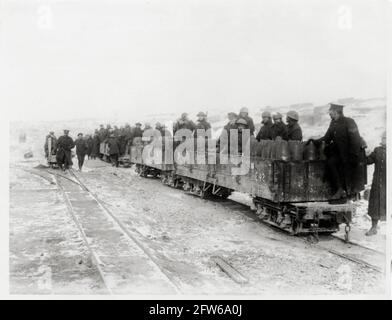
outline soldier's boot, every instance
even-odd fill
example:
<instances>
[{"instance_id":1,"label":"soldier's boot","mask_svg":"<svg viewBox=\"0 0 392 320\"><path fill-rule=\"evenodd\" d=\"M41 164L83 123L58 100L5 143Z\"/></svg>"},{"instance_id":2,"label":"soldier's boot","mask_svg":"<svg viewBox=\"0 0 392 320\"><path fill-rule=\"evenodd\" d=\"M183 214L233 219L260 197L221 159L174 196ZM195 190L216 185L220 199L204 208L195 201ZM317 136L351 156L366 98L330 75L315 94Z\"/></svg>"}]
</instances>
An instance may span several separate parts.
<instances>
[{"instance_id":1,"label":"soldier's boot","mask_svg":"<svg viewBox=\"0 0 392 320\"><path fill-rule=\"evenodd\" d=\"M347 197L347 193L346 192L343 188L339 188L336 193L332 196L332 199L340 199L345 198Z\"/></svg>"},{"instance_id":2,"label":"soldier's boot","mask_svg":"<svg viewBox=\"0 0 392 320\"><path fill-rule=\"evenodd\" d=\"M372 219L372 225L370 229L365 234L366 236L370 236L375 235L377 234L377 230L378 220L374 219Z\"/></svg>"},{"instance_id":3,"label":"soldier's boot","mask_svg":"<svg viewBox=\"0 0 392 320\"><path fill-rule=\"evenodd\" d=\"M372 236L377 234L377 227L373 227L373 226L364 234L367 236Z\"/></svg>"}]
</instances>

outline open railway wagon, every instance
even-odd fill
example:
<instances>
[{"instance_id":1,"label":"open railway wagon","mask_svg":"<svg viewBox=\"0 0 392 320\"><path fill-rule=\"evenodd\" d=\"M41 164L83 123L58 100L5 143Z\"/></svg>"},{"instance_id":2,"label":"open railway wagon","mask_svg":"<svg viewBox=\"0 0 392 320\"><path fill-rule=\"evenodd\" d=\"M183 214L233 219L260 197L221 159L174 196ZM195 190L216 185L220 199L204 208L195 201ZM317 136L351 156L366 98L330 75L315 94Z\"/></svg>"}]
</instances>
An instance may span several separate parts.
<instances>
[{"instance_id":1,"label":"open railway wagon","mask_svg":"<svg viewBox=\"0 0 392 320\"><path fill-rule=\"evenodd\" d=\"M326 163L322 148L317 149L311 143L308 147L301 142L272 141L268 140L259 142L251 139L249 156L240 155L231 155L228 163L222 161L222 155L214 150L210 150L202 155L196 153L185 155L189 162L176 160L173 165L169 166L156 165L143 162L142 152L148 146L141 144L133 146L131 150L131 162L136 163L140 173L146 176L151 169L156 175L160 175L163 182L175 187L180 187L189 192L204 198L211 197L227 198L233 191L244 193L252 197L257 216L264 222L289 232L294 235L312 233L333 233L339 230L339 224L345 224L346 240L350 229L350 223L356 206L350 202L339 203L332 199L333 193L326 178ZM366 175L366 165L362 164L356 173ZM205 165L197 161L197 157L211 158ZM364 190L364 183L356 188L358 192ZM174 158L185 156L174 153ZM215 163L210 162L215 158ZM366 179L357 179L363 181Z\"/></svg>"},{"instance_id":2,"label":"open railway wagon","mask_svg":"<svg viewBox=\"0 0 392 320\"><path fill-rule=\"evenodd\" d=\"M135 137L130 148L130 162L136 164L136 172L141 176L146 177L150 175L154 177L160 177L163 182L175 187L174 171L173 160L171 152L172 152L173 148L172 138L159 138L153 143L142 141L142 137ZM158 154L156 146L160 146ZM168 144L170 148L167 148Z\"/></svg>"},{"instance_id":3,"label":"open railway wagon","mask_svg":"<svg viewBox=\"0 0 392 320\"><path fill-rule=\"evenodd\" d=\"M105 161L110 162L109 147L107 142L101 142L100 145L100 155L101 159ZM120 155L119 158L119 163L126 167L128 167L130 164L130 146L127 145L125 150L124 154Z\"/></svg>"}]
</instances>

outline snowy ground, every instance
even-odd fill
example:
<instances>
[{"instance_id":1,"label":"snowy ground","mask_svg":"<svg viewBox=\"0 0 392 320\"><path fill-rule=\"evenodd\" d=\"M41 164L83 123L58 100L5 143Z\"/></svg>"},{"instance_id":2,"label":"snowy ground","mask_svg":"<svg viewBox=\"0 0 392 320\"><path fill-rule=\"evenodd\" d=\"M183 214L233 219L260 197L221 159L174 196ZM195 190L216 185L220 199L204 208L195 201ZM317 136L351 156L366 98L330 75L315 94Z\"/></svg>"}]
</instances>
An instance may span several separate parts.
<instances>
[{"instance_id":1,"label":"snowy ground","mask_svg":"<svg viewBox=\"0 0 392 320\"><path fill-rule=\"evenodd\" d=\"M134 173L132 169L114 168L100 161L87 161L85 170L78 176L88 187L145 246L183 294L328 294L383 294L385 284L383 275L315 247L301 239L290 237L258 222L247 215L245 207L237 203L228 204L203 200L163 185L158 180L141 178ZM79 231L69 214L61 194L54 184L32 173L37 165L45 163L43 152L44 137L51 128L59 135L64 127L71 129L71 133L81 132L92 132L102 121L91 120L56 123L17 123L11 125L10 160L10 293L27 294L47 293L90 294L107 294L107 289ZM386 227L382 222L377 236L368 238L363 235L371 223L367 214L367 200L358 201L352 228L352 241L384 252ZM371 149L378 145L379 135L384 129L382 125L370 131L366 125L368 120L361 116L369 104L377 105L383 102L376 100L355 103L347 110L355 111L358 124ZM109 277L109 286L117 287L120 293L130 293L145 292L146 288L123 286L136 274L140 277L146 276L142 266L136 262L131 265L119 265L111 271L121 273L124 279L120 291L118 278ZM218 268L212 259L213 255L222 257L250 280L247 284L237 284ZM113 261L118 249L105 242L93 237L99 251ZM307 137L314 136L328 126L329 121L325 113L322 127L304 123ZM379 112L369 113L372 123L379 123L384 110L375 108ZM248 204L250 199L240 193L233 196L236 202ZM27 133L27 143L19 143L18 138L20 133ZM22 154L31 150L35 156L31 159L24 159ZM108 238L122 242L113 229L113 238L107 233ZM215 128L226 120L217 118ZM173 293L163 285L160 292ZM121 255L130 255L126 246ZM75 199L84 195L75 191ZM355 110L362 105L362 111Z\"/></svg>"}]
</instances>

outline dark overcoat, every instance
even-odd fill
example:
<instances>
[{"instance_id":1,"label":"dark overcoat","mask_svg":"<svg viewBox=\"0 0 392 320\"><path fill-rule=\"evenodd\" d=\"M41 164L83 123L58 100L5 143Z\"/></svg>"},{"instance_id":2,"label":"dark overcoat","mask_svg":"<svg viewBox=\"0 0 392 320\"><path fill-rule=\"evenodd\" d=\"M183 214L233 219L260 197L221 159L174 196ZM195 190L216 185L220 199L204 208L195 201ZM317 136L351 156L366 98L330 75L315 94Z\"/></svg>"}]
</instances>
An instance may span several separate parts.
<instances>
[{"instance_id":1,"label":"dark overcoat","mask_svg":"<svg viewBox=\"0 0 392 320\"><path fill-rule=\"evenodd\" d=\"M175 132L181 129L187 129L193 132L195 130L196 126L193 121L186 119L187 120L179 119L174 123L173 128L173 132L175 135Z\"/></svg>"},{"instance_id":2,"label":"dark overcoat","mask_svg":"<svg viewBox=\"0 0 392 320\"><path fill-rule=\"evenodd\" d=\"M374 219L385 221L386 217L386 164L386 146L381 146L375 148L373 152L367 157L367 164L374 164L374 171L371 189L370 193L368 210L368 214Z\"/></svg>"},{"instance_id":3,"label":"dark overcoat","mask_svg":"<svg viewBox=\"0 0 392 320\"><path fill-rule=\"evenodd\" d=\"M100 140L99 135L94 135L93 139L92 140L92 147L91 156L95 157L99 157L98 156L100 152Z\"/></svg>"},{"instance_id":4,"label":"dark overcoat","mask_svg":"<svg viewBox=\"0 0 392 320\"><path fill-rule=\"evenodd\" d=\"M108 141L109 153L111 155L119 154L120 152L120 145L118 139L119 138L114 137L110 137Z\"/></svg>"},{"instance_id":5,"label":"dark overcoat","mask_svg":"<svg viewBox=\"0 0 392 320\"><path fill-rule=\"evenodd\" d=\"M359 169L361 160L362 146L362 140L359 133L358 128L354 120L348 117L343 116L336 120L332 120L326 133L322 138L315 141L317 143L324 140L326 144L325 154L329 158L333 156L338 157L340 164L340 171L345 181L346 190L349 195L352 195L362 190L364 186L359 184L360 181L364 181L357 175L364 171Z\"/></svg>"},{"instance_id":6,"label":"dark overcoat","mask_svg":"<svg viewBox=\"0 0 392 320\"><path fill-rule=\"evenodd\" d=\"M93 144L93 138L90 136L89 136L86 142L87 142L87 155L90 156L91 156L92 152Z\"/></svg>"},{"instance_id":7,"label":"dark overcoat","mask_svg":"<svg viewBox=\"0 0 392 320\"><path fill-rule=\"evenodd\" d=\"M56 155L57 161L60 164L71 165L73 164L72 160L72 156L71 149L74 148L75 144L72 138L68 136L62 135L64 136L59 137L57 144L57 151Z\"/></svg>"},{"instance_id":8,"label":"dark overcoat","mask_svg":"<svg viewBox=\"0 0 392 320\"><path fill-rule=\"evenodd\" d=\"M272 138L272 128L273 124L272 121L270 121L268 122L263 124L258 133L256 137L257 142L258 141L265 140L271 140Z\"/></svg>"},{"instance_id":9,"label":"dark overcoat","mask_svg":"<svg viewBox=\"0 0 392 320\"><path fill-rule=\"evenodd\" d=\"M86 140L82 139L76 139L75 143L76 149L76 154L79 155L85 156L87 154L87 150L88 148Z\"/></svg>"},{"instance_id":10,"label":"dark overcoat","mask_svg":"<svg viewBox=\"0 0 392 320\"><path fill-rule=\"evenodd\" d=\"M248 115L244 116L239 115L238 118L238 119L242 119L246 120L248 127L248 128L250 131L250 135L254 135L255 127L253 119L249 116Z\"/></svg>"},{"instance_id":11,"label":"dark overcoat","mask_svg":"<svg viewBox=\"0 0 392 320\"><path fill-rule=\"evenodd\" d=\"M280 137L284 140L287 140L287 126L282 122L277 122L275 123L274 123L271 129L272 134L271 136L272 140L274 140L278 137Z\"/></svg>"},{"instance_id":12,"label":"dark overcoat","mask_svg":"<svg viewBox=\"0 0 392 320\"><path fill-rule=\"evenodd\" d=\"M298 123L294 123L291 125L287 125L287 140L298 141L302 141L303 136L302 135L302 130Z\"/></svg>"}]
</instances>

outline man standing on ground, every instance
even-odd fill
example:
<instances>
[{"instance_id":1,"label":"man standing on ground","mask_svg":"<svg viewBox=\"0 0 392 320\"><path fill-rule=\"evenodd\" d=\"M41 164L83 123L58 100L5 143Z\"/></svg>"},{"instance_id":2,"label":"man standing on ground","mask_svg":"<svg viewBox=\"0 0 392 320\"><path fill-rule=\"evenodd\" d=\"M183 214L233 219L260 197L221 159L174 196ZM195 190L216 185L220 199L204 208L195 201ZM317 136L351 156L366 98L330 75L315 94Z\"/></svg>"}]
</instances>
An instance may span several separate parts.
<instances>
[{"instance_id":1,"label":"man standing on ground","mask_svg":"<svg viewBox=\"0 0 392 320\"><path fill-rule=\"evenodd\" d=\"M118 162L119 157L119 153L120 147L118 140L118 138L112 133L110 136L108 141L109 153L112 164L112 166L114 166L118 167L119 165L119 160Z\"/></svg>"},{"instance_id":2,"label":"man standing on ground","mask_svg":"<svg viewBox=\"0 0 392 320\"><path fill-rule=\"evenodd\" d=\"M82 167L84 163L85 158L87 151L88 148L87 143L83 137L83 133L79 133L75 142L76 148L76 155L77 153L79 171L82 171Z\"/></svg>"},{"instance_id":3,"label":"man standing on ground","mask_svg":"<svg viewBox=\"0 0 392 320\"><path fill-rule=\"evenodd\" d=\"M68 169L73 165L72 158L72 154L71 150L75 145L73 140L69 135L69 130L64 130L64 135L60 137L59 137L57 145L57 151L56 156L59 167L64 171Z\"/></svg>"}]
</instances>

